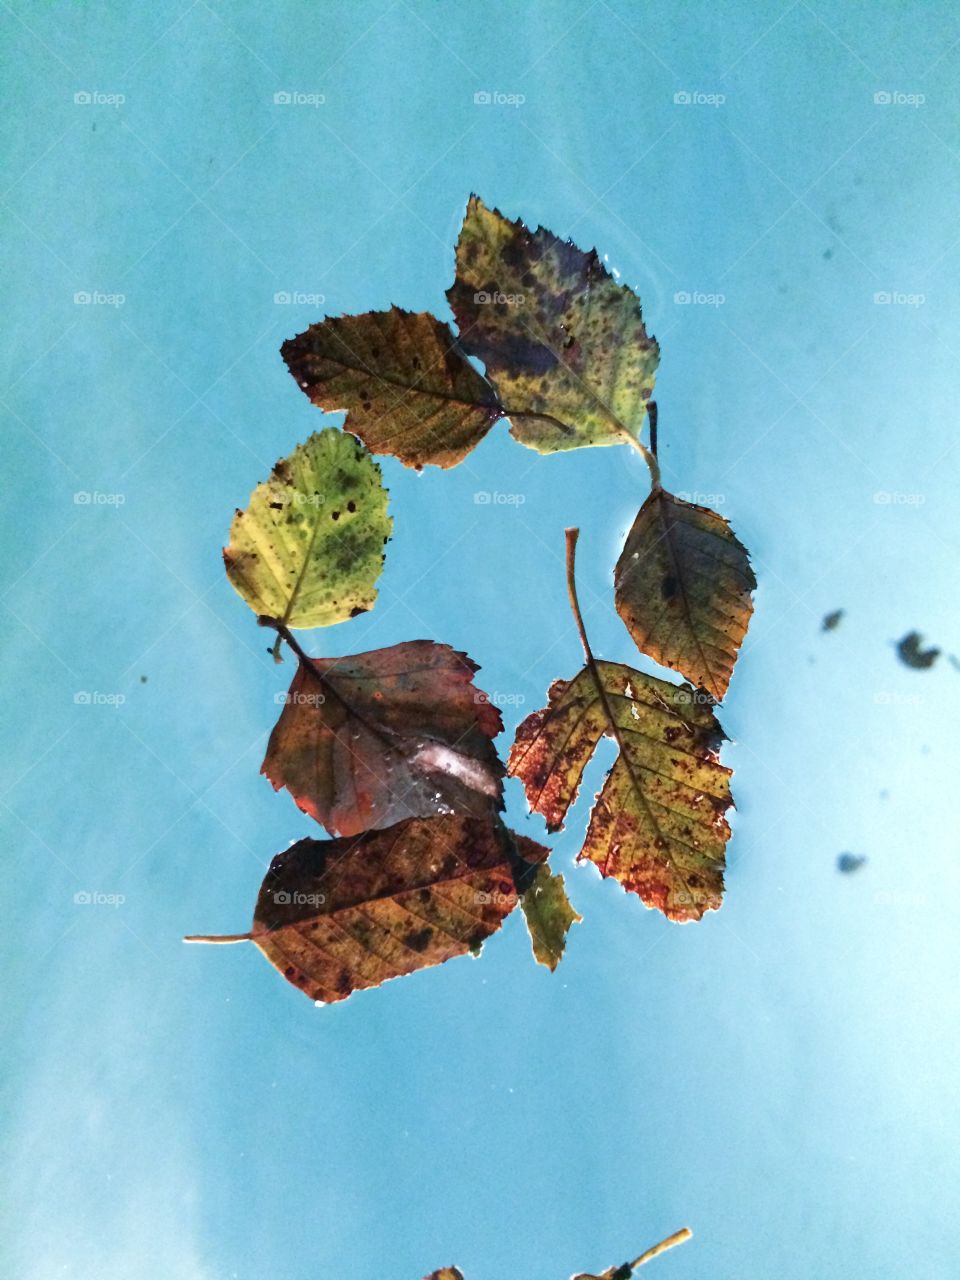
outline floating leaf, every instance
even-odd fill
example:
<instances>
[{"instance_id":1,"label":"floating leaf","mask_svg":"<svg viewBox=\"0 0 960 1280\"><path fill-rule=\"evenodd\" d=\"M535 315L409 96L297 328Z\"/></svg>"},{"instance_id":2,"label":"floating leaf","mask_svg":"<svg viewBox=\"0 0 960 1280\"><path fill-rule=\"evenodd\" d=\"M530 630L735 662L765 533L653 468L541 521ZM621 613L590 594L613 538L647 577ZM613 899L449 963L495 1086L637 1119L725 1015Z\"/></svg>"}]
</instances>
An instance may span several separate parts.
<instances>
[{"instance_id":1,"label":"floating leaf","mask_svg":"<svg viewBox=\"0 0 960 1280\"><path fill-rule=\"evenodd\" d=\"M583 771L604 734L619 738L621 749L594 806L586 839L578 860L587 859L674 921L693 920L720 906L723 889L724 850L730 831L724 815L731 803L728 770L717 762L717 750L724 736L706 700L688 685L676 686L616 663L596 662L596 674L588 664L573 680L553 683L547 708L532 714L519 726L507 770L523 782L531 808L543 815L551 832L562 828L567 810L576 798Z\"/></svg>"},{"instance_id":2,"label":"floating leaf","mask_svg":"<svg viewBox=\"0 0 960 1280\"><path fill-rule=\"evenodd\" d=\"M546 863L541 863L536 869L532 882L522 895L521 903L537 961L551 970L555 970L564 952L567 934L573 923L581 922L582 918L571 905L566 893L563 874L554 874Z\"/></svg>"},{"instance_id":3,"label":"floating leaf","mask_svg":"<svg viewBox=\"0 0 960 1280\"><path fill-rule=\"evenodd\" d=\"M377 596L375 583L383 567L383 547L393 530L379 467L353 436L332 428L314 434L275 467L269 479L255 488L246 511L237 510L231 527L229 544L223 552L227 574L233 586L258 615L265 615L293 627L314 627L339 622L371 608Z\"/></svg>"},{"instance_id":4,"label":"floating leaf","mask_svg":"<svg viewBox=\"0 0 960 1280\"><path fill-rule=\"evenodd\" d=\"M822 621L821 629L824 631L832 631L838 626L845 614L845 610L841 608L833 611L825 615Z\"/></svg>"},{"instance_id":5,"label":"floating leaf","mask_svg":"<svg viewBox=\"0 0 960 1280\"><path fill-rule=\"evenodd\" d=\"M640 301L630 289L617 283L593 250L587 253L543 228L531 232L521 221L510 222L474 195L470 199L456 250L456 280L447 295L458 322L461 346L484 361L488 377L497 389L518 441L543 453L592 445L610 445L634 440L642 425L659 360L659 347L644 327Z\"/></svg>"},{"instance_id":6,"label":"floating leaf","mask_svg":"<svg viewBox=\"0 0 960 1280\"><path fill-rule=\"evenodd\" d=\"M428 1276L423 1280L464 1280L463 1274L457 1267L447 1267L432 1273Z\"/></svg>"},{"instance_id":7,"label":"floating leaf","mask_svg":"<svg viewBox=\"0 0 960 1280\"><path fill-rule=\"evenodd\" d=\"M259 893L251 934L226 937L187 938L187 942L252 941L289 981L318 1002L333 1003L355 992L479 949L518 902L514 868L518 862L516 843L522 845L522 857L545 858L549 851L533 842L511 836L499 822L455 816L408 820L382 831L368 832L355 838L301 840L274 858Z\"/></svg>"},{"instance_id":8,"label":"floating leaf","mask_svg":"<svg viewBox=\"0 0 960 1280\"><path fill-rule=\"evenodd\" d=\"M919 633L914 631L907 634L899 642L897 646L898 655L904 664L916 669L928 669L933 666L940 655L940 649L931 647L923 649L923 636Z\"/></svg>"},{"instance_id":9,"label":"floating leaf","mask_svg":"<svg viewBox=\"0 0 960 1280\"><path fill-rule=\"evenodd\" d=\"M327 319L283 344L281 353L295 379L313 403L326 411L348 411L347 429L359 436L373 452L398 456L406 465L452 467L474 448L502 414L494 388L472 367L448 326L428 313L412 313L395 307L388 311Z\"/></svg>"},{"instance_id":10,"label":"floating leaf","mask_svg":"<svg viewBox=\"0 0 960 1280\"><path fill-rule=\"evenodd\" d=\"M676 921L696 920L722 903L725 846L730 834L725 814L732 802L729 789L730 770L719 764L717 754L724 737L707 696L686 685L674 685L617 663L596 660L590 648L576 594L574 564L578 529L567 529L567 578L571 603L588 663L573 680L553 683L547 707L528 716L520 725L508 761L507 773L522 780L530 807L544 816L549 831L559 830L578 792L583 772L604 734L614 738L620 751L593 808L586 839L578 859L595 861L603 876L612 876L646 903Z\"/></svg>"},{"instance_id":11,"label":"floating leaf","mask_svg":"<svg viewBox=\"0 0 960 1280\"><path fill-rule=\"evenodd\" d=\"M503 730L499 712L472 683L477 666L465 655L446 646L421 639L349 657L301 661L291 683L286 703L270 738L262 770L277 789L287 788L300 808L336 834L349 835L390 826L405 818L454 812L481 817L501 807L502 768L491 740Z\"/></svg>"},{"instance_id":12,"label":"floating leaf","mask_svg":"<svg viewBox=\"0 0 960 1280\"><path fill-rule=\"evenodd\" d=\"M676 670L720 700L724 695L753 609L751 593L757 585L746 551L724 518L708 508L687 502L656 488L643 504L630 531L615 570L616 607L639 649L662 664Z\"/></svg>"}]
</instances>

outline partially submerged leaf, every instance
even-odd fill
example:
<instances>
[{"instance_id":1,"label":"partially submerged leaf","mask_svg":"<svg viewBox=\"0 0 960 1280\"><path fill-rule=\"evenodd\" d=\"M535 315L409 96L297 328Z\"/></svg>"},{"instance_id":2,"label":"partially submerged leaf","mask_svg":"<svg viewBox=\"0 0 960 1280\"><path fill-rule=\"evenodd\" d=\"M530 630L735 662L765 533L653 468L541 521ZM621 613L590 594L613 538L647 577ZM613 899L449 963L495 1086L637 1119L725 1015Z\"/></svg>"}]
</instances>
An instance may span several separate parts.
<instances>
[{"instance_id":1,"label":"partially submerged leaf","mask_svg":"<svg viewBox=\"0 0 960 1280\"><path fill-rule=\"evenodd\" d=\"M425 1280L464 1280L463 1274L457 1267L447 1267L434 1272L423 1279Z\"/></svg>"},{"instance_id":2,"label":"partially submerged leaf","mask_svg":"<svg viewBox=\"0 0 960 1280\"><path fill-rule=\"evenodd\" d=\"M503 730L499 712L472 683L477 666L465 655L446 646L422 639L348 657L300 661L282 712L270 738L262 770L277 790L286 786L300 808L336 834L347 835L390 826L404 818L452 813L481 816L500 808L503 769L491 740Z\"/></svg>"},{"instance_id":3,"label":"partially submerged leaf","mask_svg":"<svg viewBox=\"0 0 960 1280\"><path fill-rule=\"evenodd\" d=\"M474 448L502 413L494 389L471 365L448 326L428 313L412 313L395 307L388 311L335 317L316 324L282 346L281 353L295 379L311 401L326 411L347 410L347 429L361 438L374 453L397 455L406 465L452 467Z\"/></svg>"},{"instance_id":4,"label":"partially submerged leaf","mask_svg":"<svg viewBox=\"0 0 960 1280\"><path fill-rule=\"evenodd\" d=\"M724 737L707 698L687 685L677 686L619 664L596 662L599 686L589 663L572 681L556 681L549 692L549 706L528 716L520 726L508 761L508 773L522 780L530 806L545 817L549 831L559 830L577 794L584 769L605 733L618 738L623 747L595 803L580 859L594 861L604 876L612 876L649 905L676 921L695 920L721 905L725 846L730 834L725 814L731 803L729 787L731 771L718 763L717 752Z\"/></svg>"},{"instance_id":5,"label":"partially submerged leaf","mask_svg":"<svg viewBox=\"0 0 960 1280\"><path fill-rule=\"evenodd\" d=\"M651 1248L632 1261L611 1267L598 1275L591 1273L581 1273L571 1278L571 1280L629 1280L637 1269L679 1244L683 1243L693 1236L689 1228L683 1228Z\"/></svg>"},{"instance_id":6,"label":"partially submerged leaf","mask_svg":"<svg viewBox=\"0 0 960 1280\"><path fill-rule=\"evenodd\" d=\"M474 195L470 199L456 250L456 280L447 295L458 322L462 347L482 359L510 419L512 433L520 442L543 453L586 446L623 443L640 432L659 360L659 345L646 332L638 296L615 280L592 249L588 254L543 228L531 232L521 221L511 222Z\"/></svg>"},{"instance_id":7,"label":"partially submerged leaf","mask_svg":"<svg viewBox=\"0 0 960 1280\"><path fill-rule=\"evenodd\" d=\"M662 664L678 671L720 701L724 695L753 609L751 594L757 584L746 552L725 519L708 508L687 502L656 488L643 504L630 531L615 570L616 607L639 649Z\"/></svg>"},{"instance_id":8,"label":"partially submerged leaf","mask_svg":"<svg viewBox=\"0 0 960 1280\"><path fill-rule=\"evenodd\" d=\"M555 971L564 952L567 934L573 923L581 922L582 918L571 905L566 893L563 874L553 873L545 862L538 865L531 884L522 894L521 903L537 962Z\"/></svg>"},{"instance_id":9,"label":"partially submerged leaf","mask_svg":"<svg viewBox=\"0 0 960 1280\"><path fill-rule=\"evenodd\" d=\"M301 840L274 858L259 893L251 934L233 938L192 938L187 941L253 941L285 978L316 1001L333 1004L349 994L474 951L498 929L517 902L515 840L499 822L455 816L408 820L382 831L367 832L355 838ZM545 858L549 851L524 840L523 856Z\"/></svg>"},{"instance_id":10,"label":"partially submerged leaf","mask_svg":"<svg viewBox=\"0 0 960 1280\"><path fill-rule=\"evenodd\" d=\"M332 428L313 435L276 466L268 480L257 486L245 511L237 510L223 555L228 578L253 611L295 628L330 625L372 608L377 595L375 584L383 568L383 548L393 530L379 467L353 436Z\"/></svg>"},{"instance_id":11,"label":"partially submerged leaf","mask_svg":"<svg viewBox=\"0 0 960 1280\"><path fill-rule=\"evenodd\" d=\"M913 631L904 636L897 645L898 654L904 664L915 669L928 669L933 666L940 655L940 649L932 647L923 649L923 637L920 633Z\"/></svg>"}]
</instances>

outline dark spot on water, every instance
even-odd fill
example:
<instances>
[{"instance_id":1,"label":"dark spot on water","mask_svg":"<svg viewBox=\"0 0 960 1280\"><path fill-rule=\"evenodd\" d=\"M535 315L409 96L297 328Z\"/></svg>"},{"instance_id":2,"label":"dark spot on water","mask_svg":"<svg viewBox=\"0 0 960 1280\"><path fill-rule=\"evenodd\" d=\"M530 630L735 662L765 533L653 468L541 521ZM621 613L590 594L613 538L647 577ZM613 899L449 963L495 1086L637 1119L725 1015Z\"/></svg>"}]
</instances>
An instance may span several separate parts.
<instances>
[{"instance_id":1,"label":"dark spot on water","mask_svg":"<svg viewBox=\"0 0 960 1280\"><path fill-rule=\"evenodd\" d=\"M844 852L837 856L836 865L838 871L845 874L852 874L861 868L867 861L866 856L852 854L854 853Z\"/></svg>"},{"instance_id":2,"label":"dark spot on water","mask_svg":"<svg viewBox=\"0 0 960 1280\"><path fill-rule=\"evenodd\" d=\"M923 636L919 633L914 631L907 634L897 644L898 655L904 664L914 669L928 669L934 665L941 652L938 648L923 648Z\"/></svg>"},{"instance_id":3,"label":"dark spot on water","mask_svg":"<svg viewBox=\"0 0 960 1280\"><path fill-rule=\"evenodd\" d=\"M825 615L822 621L821 629L824 631L830 631L836 628L844 616L845 612L842 608L833 611Z\"/></svg>"}]
</instances>

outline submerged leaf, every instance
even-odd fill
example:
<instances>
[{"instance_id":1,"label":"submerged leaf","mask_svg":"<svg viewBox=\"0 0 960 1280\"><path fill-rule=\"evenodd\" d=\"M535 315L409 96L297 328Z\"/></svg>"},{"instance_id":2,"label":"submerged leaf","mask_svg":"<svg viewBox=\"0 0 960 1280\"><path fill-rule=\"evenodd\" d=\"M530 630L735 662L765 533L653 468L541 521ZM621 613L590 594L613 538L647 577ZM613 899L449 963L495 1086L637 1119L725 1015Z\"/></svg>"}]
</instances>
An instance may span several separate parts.
<instances>
[{"instance_id":1,"label":"submerged leaf","mask_svg":"<svg viewBox=\"0 0 960 1280\"><path fill-rule=\"evenodd\" d=\"M553 873L545 862L537 866L532 882L522 895L521 902L536 960L552 971L556 969L564 952L567 934L572 924L580 922L582 918L571 905L566 894L563 875Z\"/></svg>"},{"instance_id":2,"label":"submerged leaf","mask_svg":"<svg viewBox=\"0 0 960 1280\"><path fill-rule=\"evenodd\" d=\"M724 737L706 696L685 685L677 686L616 663L597 662L599 685L589 664L571 682L555 681L546 708L531 714L519 727L507 771L522 780L531 808L545 816L549 831L559 830L578 791L582 773L605 733L617 739L622 748L596 801L580 859L589 859L652 907L676 921L696 920L722 904L724 849L730 833L725 814L731 803L728 769L718 763L717 752Z\"/></svg>"},{"instance_id":3,"label":"submerged leaf","mask_svg":"<svg viewBox=\"0 0 960 1280\"><path fill-rule=\"evenodd\" d=\"M615 570L616 607L639 649L662 664L677 670L719 700L724 696L753 608L751 593L757 585L747 553L724 518L708 508L687 502L656 488L643 504L630 531Z\"/></svg>"},{"instance_id":4,"label":"submerged leaf","mask_svg":"<svg viewBox=\"0 0 960 1280\"><path fill-rule=\"evenodd\" d=\"M338 622L372 608L377 595L375 583L383 568L383 548L393 530L379 467L353 436L332 428L313 435L276 466L268 480L257 486L245 511L237 510L223 555L229 581L254 611L293 627L314 627Z\"/></svg>"},{"instance_id":5,"label":"submerged leaf","mask_svg":"<svg viewBox=\"0 0 960 1280\"><path fill-rule=\"evenodd\" d=\"M914 631L909 633L899 641L897 648L900 659L907 665L915 669L928 669L933 666L940 655L940 649L931 647L923 649L923 636L919 633Z\"/></svg>"},{"instance_id":6,"label":"submerged leaf","mask_svg":"<svg viewBox=\"0 0 960 1280\"><path fill-rule=\"evenodd\" d=\"M259 893L251 934L235 938L194 938L187 941L253 941L285 978L316 1001L332 1004L355 992L477 950L517 904L517 892L513 868L517 860L512 836L497 821L448 816L405 821L385 830L336 840L301 840L274 858ZM545 858L549 851L526 840L524 855Z\"/></svg>"},{"instance_id":7,"label":"submerged leaf","mask_svg":"<svg viewBox=\"0 0 960 1280\"><path fill-rule=\"evenodd\" d=\"M313 404L327 411L347 410L347 429L361 438L374 453L397 455L406 465L452 467L474 448L502 414L494 388L472 367L448 326L428 313L412 313L395 307L388 311L329 318L282 344L281 353L295 379Z\"/></svg>"},{"instance_id":8,"label":"submerged leaf","mask_svg":"<svg viewBox=\"0 0 960 1280\"><path fill-rule=\"evenodd\" d=\"M366 830L391 826L402 819L449 813L482 816L500 808L503 770L491 740L503 730L500 714L472 682L477 667L466 655L446 646L422 639L348 657L301 661L291 683L286 703L270 738L262 770L276 788L287 787L300 808L336 834L352 835Z\"/></svg>"},{"instance_id":9,"label":"submerged leaf","mask_svg":"<svg viewBox=\"0 0 960 1280\"><path fill-rule=\"evenodd\" d=\"M615 280L593 250L587 253L543 228L531 232L521 221L511 222L474 195L470 199L456 250L456 280L447 295L458 322L462 347L482 359L511 421L511 432L520 442L543 453L586 446L623 443L640 432L660 356L657 342L646 333L638 296Z\"/></svg>"}]
</instances>

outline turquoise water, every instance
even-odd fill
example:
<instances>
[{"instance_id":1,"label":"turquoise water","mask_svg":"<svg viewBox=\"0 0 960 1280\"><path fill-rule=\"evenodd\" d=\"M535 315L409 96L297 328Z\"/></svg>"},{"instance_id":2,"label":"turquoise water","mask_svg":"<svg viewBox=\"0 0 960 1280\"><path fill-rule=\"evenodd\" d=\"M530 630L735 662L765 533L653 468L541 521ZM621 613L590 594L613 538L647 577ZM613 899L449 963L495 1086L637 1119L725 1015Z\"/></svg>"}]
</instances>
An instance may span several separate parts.
<instances>
[{"instance_id":1,"label":"turquoise water","mask_svg":"<svg viewBox=\"0 0 960 1280\"><path fill-rule=\"evenodd\" d=\"M0 12L6 78L3 594L6 743L0 768L6 845L5 1269L19 1280L413 1279L455 1261L469 1280L553 1280L610 1265L687 1223L696 1239L654 1266L665 1279L951 1277L957 1273L957 832L952 729L960 678L945 659L921 673L899 664L892 643L910 629L957 650L960 15L948 4L397 3L76 5L14 1ZM583 919L555 976L533 965L522 920L513 918L483 953L317 1010L249 948L185 948L183 933L245 930L269 857L315 827L257 774L285 677L219 563L231 515L278 457L323 422L282 366L278 345L321 315L398 305L442 314L464 202L472 189L508 213L596 246L638 291L660 346L661 459L668 488L714 501L752 552L760 583L752 626L723 713L738 806L724 909L695 927L673 927L573 860L586 825L586 802L553 845ZM580 591L596 652L643 666L612 606L611 568L648 483L642 460L617 448L538 458L499 429L456 471L415 474L384 461L396 526L375 611L306 640L324 655L431 637L470 651L511 730L580 659L563 585L563 527L581 526ZM508 815L523 832L543 834L511 781ZM856 875L837 874L842 851L868 856ZM590 766L586 796L601 782L610 753ZM842 625L825 635L820 618L842 606Z\"/></svg>"}]
</instances>

